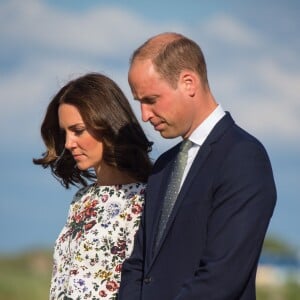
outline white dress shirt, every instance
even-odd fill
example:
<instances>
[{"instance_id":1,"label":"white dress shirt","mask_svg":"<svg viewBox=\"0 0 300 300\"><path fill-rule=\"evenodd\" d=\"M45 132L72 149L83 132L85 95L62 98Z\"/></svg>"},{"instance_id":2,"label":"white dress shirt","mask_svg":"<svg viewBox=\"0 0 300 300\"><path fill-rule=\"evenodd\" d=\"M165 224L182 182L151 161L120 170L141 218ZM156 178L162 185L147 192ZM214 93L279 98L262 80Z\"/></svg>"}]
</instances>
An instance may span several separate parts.
<instances>
[{"instance_id":1,"label":"white dress shirt","mask_svg":"<svg viewBox=\"0 0 300 300\"><path fill-rule=\"evenodd\" d=\"M187 162L181 182L181 187L183 183L199 150L201 146L204 142L209 134L217 123L222 119L225 114L225 113L221 106L219 104L212 113L193 131L189 138L189 140L193 142L193 146L189 149L188 154L188 158Z\"/></svg>"}]
</instances>

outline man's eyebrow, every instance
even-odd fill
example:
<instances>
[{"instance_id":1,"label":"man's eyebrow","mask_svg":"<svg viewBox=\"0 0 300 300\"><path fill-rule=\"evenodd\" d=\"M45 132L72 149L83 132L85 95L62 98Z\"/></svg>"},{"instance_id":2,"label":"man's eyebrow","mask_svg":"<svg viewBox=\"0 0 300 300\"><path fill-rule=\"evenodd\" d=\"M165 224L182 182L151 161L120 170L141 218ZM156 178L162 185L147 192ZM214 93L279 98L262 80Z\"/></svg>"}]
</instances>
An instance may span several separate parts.
<instances>
[{"instance_id":1,"label":"man's eyebrow","mask_svg":"<svg viewBox=\"0 0 300 300\"><path fill-rule=\"evenodd\" d=\"M142 102L151 102L155 101L157 97L156 95L151 95L153 96L147 96L140 98L135 98L135 100Z\"/></svg>"}]
</instances>

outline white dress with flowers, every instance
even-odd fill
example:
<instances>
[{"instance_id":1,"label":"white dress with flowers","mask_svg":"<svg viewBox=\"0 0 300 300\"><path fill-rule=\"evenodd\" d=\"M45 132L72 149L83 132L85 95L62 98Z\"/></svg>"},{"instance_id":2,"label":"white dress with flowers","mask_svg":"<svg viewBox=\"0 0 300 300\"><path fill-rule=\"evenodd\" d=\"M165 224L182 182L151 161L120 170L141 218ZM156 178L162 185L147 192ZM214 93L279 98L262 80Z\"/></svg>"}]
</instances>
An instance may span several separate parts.
<instances>
[{"instance_id":1,"label":"white dress with flowers","mask_svg":"<svg viewBox=\"0 0 300 300\"><path fill-rule=\"evenodd\" d=\"M71 204L67 221L56 242L54 252L54 264L50 292L50 300L62 299L66 300L97 299L109 300L116 299L120 282L122 262L133 252L134 236L139 226L144 199L145 184L139 183L96 187L91 185L78 191Z\"/></svg>"}]
</instances>

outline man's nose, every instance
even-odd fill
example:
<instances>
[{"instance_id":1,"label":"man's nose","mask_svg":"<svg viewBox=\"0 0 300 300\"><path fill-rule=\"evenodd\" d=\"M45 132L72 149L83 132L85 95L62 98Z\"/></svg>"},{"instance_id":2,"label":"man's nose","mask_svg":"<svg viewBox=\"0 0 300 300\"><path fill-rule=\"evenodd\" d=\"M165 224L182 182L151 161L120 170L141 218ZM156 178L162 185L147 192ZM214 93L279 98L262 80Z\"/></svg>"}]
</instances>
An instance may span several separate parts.
<instances>
[{"instance_id":1,"label":"man's nose","mask_svg":"<svg viewBox=\"0 0 300 300\"><path fill-rule=\"evenodd\" d=\"M153 115L152 111L151 110L148 105L144 104L141 104L141 112L142 120L145 122L149 121Z\"/></svg>"}]
</instances>

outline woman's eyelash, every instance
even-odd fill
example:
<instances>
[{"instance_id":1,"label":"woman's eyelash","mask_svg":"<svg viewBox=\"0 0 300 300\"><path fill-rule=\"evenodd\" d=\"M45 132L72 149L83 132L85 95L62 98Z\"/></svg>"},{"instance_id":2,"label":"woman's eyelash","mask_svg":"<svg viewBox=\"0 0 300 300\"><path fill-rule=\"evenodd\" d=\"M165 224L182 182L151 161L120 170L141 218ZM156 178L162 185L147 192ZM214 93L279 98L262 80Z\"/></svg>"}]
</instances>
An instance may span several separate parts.
<instances>
[{"instance_id":1,"label":"woman's eyelash","mask_svg":"<svg viewBox=\"0 0 300 300\"><path fill-rule=\"evenodd\" d=\"M81 128L83 129L74 129L74 133L77 135L81 135L85 130L85 128Z\"/></svg>"},{"instance_id":2,"label":"woman's eyelash","mask_svg":"<svg viewBox=\"0 0 300 300\"><path fill-rule=\"evenodd\" d=\"M69 130L75 134L77 136L81 135L86 129L87 128L83 127L78 128L74 126L70 126L72 127L69 127ZM61 129L59 135L60 133L61 138L65 138L66 132L64 129Z\"/></svg>"}]
</instances>

